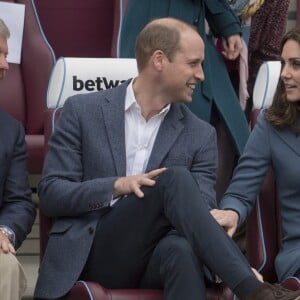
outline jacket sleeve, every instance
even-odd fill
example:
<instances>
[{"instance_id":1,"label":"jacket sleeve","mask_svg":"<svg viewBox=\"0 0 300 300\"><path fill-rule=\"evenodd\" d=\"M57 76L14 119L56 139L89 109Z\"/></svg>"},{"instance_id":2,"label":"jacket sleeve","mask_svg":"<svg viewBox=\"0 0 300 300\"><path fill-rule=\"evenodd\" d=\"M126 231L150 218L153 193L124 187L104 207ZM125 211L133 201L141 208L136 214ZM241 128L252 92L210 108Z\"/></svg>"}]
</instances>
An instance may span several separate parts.
<instances>
[{"instance_id":1,"label":"jacket sleeve","mask_svg":"<svg viewBox=\"0 0 300 300\"><path fill-rule=\"evenodd\" d=\"M24 131L21 124L17 123L15 131L11 129L10 134L15 136L12 138L14 139L11 151L6 158L5 164L7 169L4 180L2 200L2 204L0 208L0 226L4 226L9 228L15 233L15 248L18 248L25 239L28 233L30 232L36 216L36 210L31 198L31 190L29 185L27 169L27 154Z\"/></svg>"},{"instance_id":2,"label":"jacket sleeve","mask_svg":"<svg viewBox=\"0 0 300 300\"><path fill-rule=\"evenodd\" d=\"M242 32L240 21L233 11L230 7L226 0L205 0L205 6L206 12L205 16L210 28L215 36L220 36L226 38L230 37L232 35L237 34L241 34Z\"/></svg>"},{"instance_id":3,"label":"jacket sleeve","mask_svg":"<svg viewBox=\"0 0 300 300\"><path fill-rule=\"evenodd\" d=\"M264 117L264 113L262 111L254 128L245 147L244 153L242 155L236 168L231 182L220 204L221 209L232 209L238 212L240 217L239 224L242 224L251 211L256 201L257 196L266 174L272 163L271 158L271 150L269 136L270 124L268 124Z\"/></svg>"},{"instance_id":4,"label":"jacket sleeve","mask_svg":"<svg viewBox=\"0 0 300 300\"><path fill-rule=\"evenodd\" d=\"M210 210L217 207L216 200L216 194L215 190L216 180L216 173L218 162L217 139L215 130L212 128L208 132L207 136L203 140L205 141L199 149L194 158L193 163L191 169L191 173L198 185L200 191L201 197L207 204Z\"/></svg>"},{"instance_id":5,"label":"jacket sleeve","mask_svg":"<svg viewBox=\"0 0 300 300\"><path fill-rule=\"evenodd\" d=\"M53 134L48 145L48 152L46 157L41 181L40 181L38 190L39 194L41 209L48 216L53 218L62 216L75 217L80 216L92 211L96 211L109 206L112 196L113 185L117 177L94 178L89 179L84 177L84 167L82 161L83 152L81 122L78 111L74 106L72 99L68 99L65 103L61 114L58 120Z\"/></svg>"}]
</instances>

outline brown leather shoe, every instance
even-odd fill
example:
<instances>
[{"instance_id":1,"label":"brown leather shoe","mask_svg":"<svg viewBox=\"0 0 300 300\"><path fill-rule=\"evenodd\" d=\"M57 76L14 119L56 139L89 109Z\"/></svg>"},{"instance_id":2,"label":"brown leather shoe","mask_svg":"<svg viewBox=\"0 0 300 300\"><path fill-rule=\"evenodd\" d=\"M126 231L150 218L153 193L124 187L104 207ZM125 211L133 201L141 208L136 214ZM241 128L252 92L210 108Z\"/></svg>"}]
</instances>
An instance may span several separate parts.
<instances>
[{"instance_id":1,"label":"brown leather shoe","mask_svg":"<svg viewBox=\"0 0 300 300\"><path fill-rule=\"evenodd\" d=\"M292 291L284 288L278 284L276 284L272 285L266 282L256 289L250 294L242 300L300 300L300 290L298 291Z\"/></svg>"}]
</instances>

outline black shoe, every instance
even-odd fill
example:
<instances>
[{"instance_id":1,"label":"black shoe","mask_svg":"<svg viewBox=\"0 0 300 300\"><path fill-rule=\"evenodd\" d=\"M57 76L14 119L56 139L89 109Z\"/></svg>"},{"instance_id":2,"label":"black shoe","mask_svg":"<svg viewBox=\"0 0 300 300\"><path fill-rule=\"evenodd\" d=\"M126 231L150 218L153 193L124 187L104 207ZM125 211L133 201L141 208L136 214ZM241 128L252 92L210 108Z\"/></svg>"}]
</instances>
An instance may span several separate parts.
<instances>
[{"instance_id":1,"label":"black shoe","mask_svg":"<svg viewBox=\"0 0 300 300\"><path fill-rule=\"evenodd\" d=\"M292 291L284 288L278 284L276 284L272 285L266 282L256 289L250 294L242 300L300 300L300 290L296 291Z\"/></svg>"}]
</instances>

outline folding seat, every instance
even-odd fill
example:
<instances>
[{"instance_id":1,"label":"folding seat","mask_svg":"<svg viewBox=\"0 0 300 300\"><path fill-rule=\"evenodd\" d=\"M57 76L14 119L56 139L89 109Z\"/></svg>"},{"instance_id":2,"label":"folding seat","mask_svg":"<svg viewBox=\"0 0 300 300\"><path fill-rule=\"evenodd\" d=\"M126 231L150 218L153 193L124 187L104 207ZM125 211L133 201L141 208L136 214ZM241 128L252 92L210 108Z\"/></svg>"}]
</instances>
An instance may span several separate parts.
<instances>
[{"instance_id":1,"label":"folding seat","mask_svg":"<svg viewBox=\"0 0 300 300\"><path fill-rule=\"evenodd\" d=\"M63 103L68 96L78 93L86 92L90 92L101 88L105 89L114 86L127 79L135 76L137 72L135 59L101 58L60 58L57 62L53 70L49 85L47 100L48 107L45 120L45 140L48 141L51 136L53 130L55 130L55 123L60 113ZM163 300L163 291L159 290L141 290L137 289L133 290L107 289L99 284L94 282L88 282L79 281L75 285L65 299L74 300L78 299L83 300L87 299L102 300ZM207 298L212 300L221 299L228 300L233 298L232 292L223 283L210 285L207 289ZM42 259L47 244L48 234L51 224L51 220L40 211L40 254ZM97 84L93 84L92 81L96 82L98 77L102 85L97 87ZM74 82L76 73L76 79L79 83ZM44 152L47 153L47 144ZM85 87L89 87L90 91L84 88ZM219 170L221 176L223 170ZM78 91L79 87L84 89Z\"/></svg>"},{"instance_id":2,"label":"folding seat","mask_svg":"<svg viewBox=\"0 0 300 300\"><path fill-rule=\"evenodd\" d=\"M25 15L21 59L21 64L10 63L10 68L5 78L1 81L0 88L0 107L9 113L23 124L25 130L28 149L28 165L29 173L36 174L40 173L43 165L44 133L44 112L46 109L46 95L49 78L55 62L55 58L51 48L47 42L40 27L39 21L36 15L34 3L30 0L23 0L7 1L6 2L25 4Z\"/></svg>"},{"instance_id":3,"label":"folding seat","mask_svg":"<svg viewBox=\"0 0 300 300\"><path fill-rule=\"evenodd\" d=\"M57 58L62 57L110 57L111 50L113 23L113 14L114 0L53 0L49 1L41 0L34 0L42 27L48 40L52 47Z\"/></svg>"},{"instance_id":4,"label":"folding seat","mask_svg":"<svg viewBox=\"0 0 300 300\"><path fill-rule=\"evenodd\" d=\"M113 21L114 19L113 26L112 34L111 53L111 57L119 57L119 46L121 30L122 23L125 12L127 5L128 0L114 0Z\"/></svg>"},{"instance_id":5,"label":"folding seat","mask_svg":"<svg viewBox=\"0 0 300 300\"><path fill-rule=\"evenodd\" d=\"M271 168L266 176L257 199L255 207L247 219L247 238L247 255L251 265L261 272L265 280L271 282L278 282L277 277L275 272L274 263L275 258L280 248L280 242L282 235L281 229L280 206L276 189L276 182ZM272 102L275 91L280 74L281 66L280 61L267 61L262 64L259 70L256 80L253 93L253 110L251 114L252 129L255 125L257 116L262 109L268 107ZM291 277L280 283L285 287L294 290L300 289L300 278Z\"/></svg>"}]
</instances>

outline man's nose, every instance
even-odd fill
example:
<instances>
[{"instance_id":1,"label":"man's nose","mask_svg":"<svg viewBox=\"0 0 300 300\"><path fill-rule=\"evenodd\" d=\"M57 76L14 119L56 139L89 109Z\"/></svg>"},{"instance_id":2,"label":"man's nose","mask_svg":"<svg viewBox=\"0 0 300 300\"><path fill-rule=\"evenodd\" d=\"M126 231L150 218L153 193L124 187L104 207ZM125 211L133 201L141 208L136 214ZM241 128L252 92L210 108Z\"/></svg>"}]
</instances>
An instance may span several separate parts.
<instances>
[{"instance_id":1,"label":"man's nose","mask_svg":"<svg viewBox=\"0 0 300 300\"><path fill-rule=\"evenodd\" d=\"M199 68L198 66L196 73L195 71L195 77L196 77L198 81L204 81L205 78L202 66L203 65L199 64Z\"/></svg>"}]
</instances>

